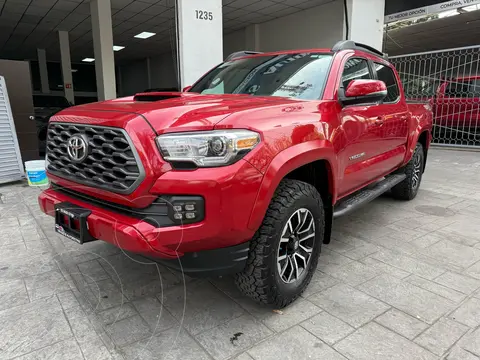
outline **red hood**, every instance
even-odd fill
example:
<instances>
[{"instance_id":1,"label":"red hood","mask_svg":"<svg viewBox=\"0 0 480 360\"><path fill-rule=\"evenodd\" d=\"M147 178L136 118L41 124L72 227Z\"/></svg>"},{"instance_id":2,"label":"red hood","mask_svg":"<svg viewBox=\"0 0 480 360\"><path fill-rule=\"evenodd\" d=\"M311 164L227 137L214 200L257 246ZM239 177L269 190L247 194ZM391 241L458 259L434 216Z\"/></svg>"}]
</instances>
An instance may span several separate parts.
<instances>
[{"instance_id":1,"label":"red hood","mask_svg":"<svg viewBox=\"0 0 480 360\"><path fill-rule=\"evenodd\" d=\"M203 95L192 93L147 93L143 96L172 97L164 100L154 101L135 101L133 97L122 98L108 101L77 106L63 111L60 115L69 115L69 112L74 112L77 116L84 112L109 111L118 113L142 115L157 133L202 130L208 130L213 129L215 125L230 115L238 112L292 103L296 100L278 97L255 97L247 95ZM120 120L118 126L123 127L126 126Z\"/></svg>"},{"instance_id":2,"label":"red hood","mask_svg":"<svg viewBox=\"0 0 480 360\"><path fill-rule=\"evenodd\" d=\"M301 121L307 116L313 114L318 118L318 102L306 102L278 97L255 97L247 95L203 95L191 93L150 93L143 95L143 102L130 97L72 107L64 110L52 117L51 121L118 127L126 130L136 149L145 170L145 179L133 193L125 196L86 186L80 186L76 183L50 174L52 180L61 186L79 189L88 195L115 202L131 207L146 207L156 198L149 194L149 190L158 177L170 170L171 166L161 158L154 135L166 132L173 132L203 130L212 130L219 127L226 128L244 128L259 131L279 127L285 122L289 124ZM156 101L147 101L147 95Z\"/></svg>"}]
</instances>

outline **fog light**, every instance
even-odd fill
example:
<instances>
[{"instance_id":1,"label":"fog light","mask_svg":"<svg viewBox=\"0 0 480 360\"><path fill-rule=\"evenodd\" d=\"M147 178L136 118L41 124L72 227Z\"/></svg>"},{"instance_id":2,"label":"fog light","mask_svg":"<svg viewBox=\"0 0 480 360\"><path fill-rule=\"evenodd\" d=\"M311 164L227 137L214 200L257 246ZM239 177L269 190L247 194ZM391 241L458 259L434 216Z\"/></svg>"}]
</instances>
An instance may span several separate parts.
<instances>
[{"instance_id":1,"label":"fog light","mask_svg":"<svg viewBox=\"0 0 480 360\"><path fill-rule=\"evenodd\" d=\"M183 218L183 214L179 213L175 213L174 215L174 219L177 220L181 220Z\"/></svg>"},{"instance_id":2,"label":"fog light","mask_svg":"<svg viewBox=\"0 0 480 360\"><path fill-rule=\"evenodd\" d=\"M205 217L205 202L202 196L164 196L164 205L167 209L167 214L170 221L170 226L177 225L186 225L202 221Z\"/></svg>"}]
</instances>

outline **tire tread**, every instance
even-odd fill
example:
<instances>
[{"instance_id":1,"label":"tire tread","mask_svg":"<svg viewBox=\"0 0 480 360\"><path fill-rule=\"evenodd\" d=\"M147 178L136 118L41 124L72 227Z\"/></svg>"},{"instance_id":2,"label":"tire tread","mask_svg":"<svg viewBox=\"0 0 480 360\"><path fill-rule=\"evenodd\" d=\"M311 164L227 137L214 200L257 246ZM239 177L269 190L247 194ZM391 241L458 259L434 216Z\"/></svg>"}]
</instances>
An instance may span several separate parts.
<instances>
[{"instance_id":1,"label":"tire tread","mask_svg":"<svg viewBox=\"0 0 480 360\"><path fill-rule=\"evenodd\" d=\"M416 146L415 151L411 159L403 169L403 171L407 177L400 183L392 188L391 191L393 198L400 200L404 200L408 201L413 199L417 196L418 188L414 191L411 186L411 179L413 175L414 169L414 158L418 151L421 151L423 155L423 149L422 144L418 143ZM423 162L423 156L422 157Z\"/></svg>"},{"instance_id":2,"label":"tire tread","mask_svg":"<svg viewBox=\"0 0 480 360\"><path fill-rule=\"evenodd\" d=\"M261 226L254 236L250 243L250 251L246 266L243 272L236 274L236 283L240 290L247 296L258 302L282 308L288 305L297 299L305 289L309 283L317 266L318 260L318 256L313 256L311 260L310 266L302 288L295 296L286 298L280 293L276 287L272 272L277 270L268 268L268 260L274 250L272 247L272 238L278 236L279 228L282 224L282 220L287 214L296 199L302 196L314 198L323 214L323 203L320 195L316 189L310 184L295 180L285 179L281 181L268 208ZM321 228L320 233L322 238L317 246L321 246L323 240L324 216L317 220Z\"/></svg>"}]
</instances>

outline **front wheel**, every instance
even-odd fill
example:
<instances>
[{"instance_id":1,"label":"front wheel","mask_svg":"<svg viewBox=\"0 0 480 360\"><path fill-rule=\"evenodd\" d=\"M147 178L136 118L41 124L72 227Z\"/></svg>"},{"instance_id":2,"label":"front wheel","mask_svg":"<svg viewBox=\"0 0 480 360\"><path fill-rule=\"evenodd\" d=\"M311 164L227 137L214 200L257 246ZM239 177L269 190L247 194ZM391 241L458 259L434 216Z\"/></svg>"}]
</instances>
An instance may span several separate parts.
<instances>
[{"instance_id":1,"label":"front wheel","mask_svg":"<svg viewBox=\"0 0 480 360\"><path fill-rule=\"evenodd\" d=\"M411 200L415 198L418 192L421 183L424 167L425 156L424 151L422 144L418 143L416 146L414 153L411 159L407 165L403 169L406 176L405 180L400 183L392 188L392 194L394 198L401 200Z\"/></svg>"},{"instance_id":2,"label":"front wheel","mask_svg":"<svg viewBox=\"0 0 480 360\"><path fill-rule=\"evenodd\" d=\"M242 272L236 275L236 284L243 293L258 302L282 308L288 305L300 296L310 282L317 265L324 234L324 211L322 199L318 192L312 185L299 181L283 179L275 193L262 224L252 240L246 267Z\"/></svg>"}]
</instances>

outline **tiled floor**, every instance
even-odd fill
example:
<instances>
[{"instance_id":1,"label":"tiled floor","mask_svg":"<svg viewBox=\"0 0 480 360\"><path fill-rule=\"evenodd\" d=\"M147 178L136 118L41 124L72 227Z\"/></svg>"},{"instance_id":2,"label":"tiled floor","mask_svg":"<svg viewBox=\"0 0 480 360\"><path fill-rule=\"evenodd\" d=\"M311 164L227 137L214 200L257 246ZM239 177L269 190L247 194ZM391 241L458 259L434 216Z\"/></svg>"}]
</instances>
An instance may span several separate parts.
<instances>
[{"instance_id":1,"label":"tiled floor","mask_svg":"<svg viewBox=\"0 0 480 360\"><path fill-rule=\"evenodd\" d=\"M418 198L411 202L397 202L386 195L349 217L338 220L334 226L334 241L323 248L318 270L303 297L288 308L278 311L256 305L238 292L230 278L194 280L129 255L101 241L79 246L53 232L53 219L40 213L35 200L39 191L17 183L0 187L0 359L202 359L297 359L428 360L433 359L480 360L480 153L442 150L431 150L427 171Z\"/></svg>"}]
</instances>

